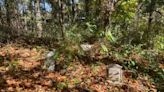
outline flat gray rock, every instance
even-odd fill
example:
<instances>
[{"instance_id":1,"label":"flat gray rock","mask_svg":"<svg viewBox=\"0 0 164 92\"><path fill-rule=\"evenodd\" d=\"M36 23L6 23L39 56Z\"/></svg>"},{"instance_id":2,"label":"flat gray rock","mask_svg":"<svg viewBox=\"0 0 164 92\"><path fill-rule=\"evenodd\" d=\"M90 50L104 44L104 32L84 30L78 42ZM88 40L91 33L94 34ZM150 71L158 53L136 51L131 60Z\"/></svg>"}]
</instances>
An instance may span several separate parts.
<instances>
[{"instance_id":1,"label":"flat gray rock","mask_svg":"<svg viewBox=\"0 0 164 92\"><path fill-rule=\"evenodd\" d=\"M86 44L81 44L80 46L84 51L88 51L92 49L93 45L92 45L85 43Z\"/></svg>"},{"instance_id":2,"label":"flat gray rock","mask_svg":"<svg viewBox=\"0 0 164 92\"><path fill-rule=\"evenodd\" d=\"M48 52L48 55L47 53L46 58L50 58L54 56L55 54L55 50L53 51Z\"/></svg>"}]
</instances>

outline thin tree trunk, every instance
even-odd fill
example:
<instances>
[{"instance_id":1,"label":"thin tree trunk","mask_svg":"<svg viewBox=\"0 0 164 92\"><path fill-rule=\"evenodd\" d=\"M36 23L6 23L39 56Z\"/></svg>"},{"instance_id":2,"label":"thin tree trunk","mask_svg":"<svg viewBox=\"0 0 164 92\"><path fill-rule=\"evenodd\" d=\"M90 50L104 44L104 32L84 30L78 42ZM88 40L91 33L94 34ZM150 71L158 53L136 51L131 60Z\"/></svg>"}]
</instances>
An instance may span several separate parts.
<instances>
[{"instance_id":1,"label":"thin tree trunk","mask_svg":"<svg viewBox=\"0 0 164 92\"><path fill-rule=\"evenodd\" d=\"M96 0L96 4L95 17L97 21L96 22L97 28L100 29L101 28L100 24L101 24L100 14L101 10L101 0Z\"/></svg>"},{"instance_id":2,"label":"thin tree trunk","mask_svg":"<svg viewBox=\"0 0 164 92\"><path fill-rule=\"evenodd\" d=\"M85 0L85 11L86 17L88 20L89 12L89 0Z\"/></svg>"},{"instance_id":3,"label":"thin tree trunk","mask_svg":"<svg viewBox=\"0 0 164 92\"><path fill-rule=\"evenodd\" d=\"M1 5L0 6L0 24L4 24L3 15L3 11Z\"/></svg>"},{"instance_id":4,"label":"thin tree trunk","mask_svg":"<svg viewBox=\"0 0 164 92\"><path fill-rule=\"evenodd\" d=\"M64 41L64 29L65 31L64 23L64 19L63 8L64 10L63 4L63 0L58 0L58 4L60 8L59 18L59 22L61 30L61 35Z\"/></svg>"},{"instance_id":5,"label":"thin tree trunk","mask_svg":"<svg viewBox=\"0 0 164 92\"><path fill-rule=\"evenodd\" d=\"M147 38L147 46L148 46L152 45L150 43L151 37L148 35L151 35L152 31L151 29L152 27L151 28L152 22L152 13L154 12L151 12L149 13L148 24L146 36Z\"/></svg>"},{"instance_id":6,"label":"thin tree trunk","mask_svg":"<svg viewBox=\"0 0 164 92\"><path fill-rule=\"evenodd\" d=\"M6 19L8 26L11 26L11 8L9 3L12 3L8 1L10 0L5 0L6 13Z\"/></svg>"},{"instance_id":7,"label":"thin tree trunk","mask_svg":"<svg viewBox=\"0 0 164 92\"><path fill-rule=\"evenodd\" d=\"M100 8L101 4L101 0L96 0L96 13L95 11L96 14L95 15L99 17L99 16L101 9Z\"/></svg>"},{"instance_id":8,"label":"thin tree trunk","mask_svg":"<svg viewBox=\"0 0 164 92\"><path fill-rule=\"evenodd\" d=\"M36 26L37 24L38 37L40 38L42 35L43 28L42 27L42 18L40 6L40 0L36 0L35 2L35 6L36 18L36 24L37 22Z\"/></svg>"},{"instance_id":9,"label":"thin tree trunk","mask_svg":"<svg viewBox=\"0 0 164 92\"><path fill-rule=\"evenodd\" d=\"M31 23L30 28L33 32L35 28L33 22L34 22L34 18L33 14L34 16L33 4L32 6L33 0L30 0L28 6L28 10L30 15L29 15L31 20L30 23L30 25Z\"/></svg>"},{"instance_id":10,"label":"thin tree trunk","mask_svg":"<svg viewBox=\"0 0 164 92\"><path fill-rule=\"evenodd\" d=\"M75 20L75 2L76 1L72 0L72 22L76 21Z\"/></svg>"},{"instance_id":11,"label":"thin tree trunk","mask_svg":"<svg viewBox=\"0 0 164 92\"><path fill-rule=\"evenodd\" d=\"M44 9L46 12L46 3L45 5L46 1L44 0L43 1Z\"/></svg>"},{"instance_id":12,"label":"thin tree trunk","mask_svg":"<svg viewBox=\"0 0 164 92\"><path fill-rule=\"evenodd\" d=\"M23 12L24 22L23 24L25 25L23 25L25 30L28 30L27 25L27 12L25 8L23 8ZM24 4L23 4L24 6L26 5Z\"/></svg>"},{"instance_id":13,"label":"thin tree trunk","mask_svg":"<svg viewBox=\"0 0 164 92\"><path fill-rule=\"evenodd\" d=\"M147 29L144 33L144 35L147 47L151 47L152 49L152 45L151 42L153 37L150 37L150 35L153 36L152 33L153 29L152 28L152 22L153 18L152 17L154 10L156 2L155 0L151 0L151 2L149 6L148 13L149 14L148 18Z\"/></svg>"},{"instance_id":14,"label":"thin tree trunk","mask_svg":"<svg viewBox=\"0 0 164 92\"><path fill-rule=\"evenodd\" d=\"M139 19L140 7L141 9L142 4L139 0L138 2L137 9L135 15L135 25L134 23L135 27L135 31L138 31Z\"/></svg>"}]
</instances>

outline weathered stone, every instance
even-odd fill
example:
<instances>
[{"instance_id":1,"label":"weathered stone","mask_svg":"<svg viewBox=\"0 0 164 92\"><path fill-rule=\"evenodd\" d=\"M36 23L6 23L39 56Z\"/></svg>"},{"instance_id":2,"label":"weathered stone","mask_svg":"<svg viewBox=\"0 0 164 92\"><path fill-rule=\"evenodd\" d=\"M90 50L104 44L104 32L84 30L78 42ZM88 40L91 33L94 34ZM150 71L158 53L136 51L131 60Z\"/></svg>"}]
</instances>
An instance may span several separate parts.
<instances>
[{"instance_id":1,"label":"weathered stone","mask_svg":"<svg viewBox=\"0 0 164 92\"><path fill-rule=\"evenodd\" d=\"M122 82L123 75L122 77L123 74L122 67L123 66L121 66L117 64L110 64L108 67L108 78L110 83L115 84L121 84Z\"/></svg>"},{"instance_id":2,"label":"weathered stone","mask_svg":"<svg viewBox=\"0 0 164 92\"><path fill-rule=\"evenodd\" d=\"M54 51L50 51L47 55L46 58L52 58L55 54L55 49Z\"/></svg>"},{"instance_id":3,"label":"weathered stone","mask_svg":"<svg viewBox=\"0 0 164 92\"><path fill-rule=\"evenodd\" d=\"M55 69L55 59L54 61L53 57L55 54L55 49L54 51L50 51L46 56L46 58L44 62L43 69L45 69L49 71L54 71Z\"/></svg>"},{"instance_id":4,"label":"weathered stone","mask_svg":"<svg viewBox=\"0 0 164 92\"><path fill-rule=\"evenodd\" d=\"M80 45L81 47L84 51L90 51L92 48L94 46L89 44L85 43L87 44L82 44Z\"/></svg>"},{"instance_id":5,"label":"weathered stone","mask_svg":"<svg viewBox=\"0 0 164 92\"><path fill-rule=\"evenodd\" d=\"M54 71L55 69L55 61L53 60L52 62L51 60L48 66L48 69L46 70L50 71Z\"/></svg>"}]
</instances>

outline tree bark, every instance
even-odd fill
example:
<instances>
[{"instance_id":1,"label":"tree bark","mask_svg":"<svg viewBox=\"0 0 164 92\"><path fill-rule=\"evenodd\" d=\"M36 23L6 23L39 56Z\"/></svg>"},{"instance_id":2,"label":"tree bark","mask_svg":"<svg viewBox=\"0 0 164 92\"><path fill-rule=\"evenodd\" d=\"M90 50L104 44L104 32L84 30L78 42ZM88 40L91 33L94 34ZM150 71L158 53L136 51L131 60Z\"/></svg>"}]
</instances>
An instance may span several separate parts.
<instances>
[{"instance_id":1,"label":"tree bark","mask_svg":"<svg viewBox=\"0 0 164 92\"><path fill-rule=\"evenodd\" d=\"M59 18L59 22L61 30L61 35L64 41L65 36L64 38L64 29L65 31L64 22L64 16L63 11L64 9L63 2L64 4L63 0L58 0L58 4L60 8Z\"/></svg>"},{"instance_id":2,"label":"tree bark","mask_svg":"<svg viewBox=\"0 0 164 92\"><path fill-rule=\"evenodd\" d=\"M85 0L85 14L87 19L88 19L89 13L89 0Z\"/></svg>"},{"instance_id":3,"label":"tree bark","mask_svg":"<svg viewBox=\"0 0 164 92\"><path fill-rule=\"evenodd\" d=\"M5 4L6 12L6 19L8 26L11 26L11 20L12 16L11 18L12 12L11 8L12 9L11 7L13 5L9 3L13 3L9 1L11 0L5 0Z\"/></svg>"},{"instance_id":4,"label":"tree bark","mask_svg":"<svg viewBox=\"0 0 164 92\"><path fill-rule=\"evenodd\" d=\"M72 0L72 22L76 21L75 20L75 2L76 1Z\"/></svg>"},{"instance_id":5,"label":"tree bark","mask_svg":"<svg viewBox=\"0 0 164 92\"><path fill-rule=\"evenodd\" d=\"M42 35L43 28L42 27L42 18L40 6L40 0L36 0L35 3L35 9L36 17L35 15L36 19L36 23L38 34L39 39Z\"/></svg>"},{"instance_id":6,"label":"tree bark","mask_svg":"<svg viewBox=\"0 0 164 92\"><path fill-rule=\"evenodd\" d=\"M110 22L111 22L110 18L112 14L113 11L115 11L115 5L116 1L112 0L104 0L102 3L102 9L101 7L102 16L101 16L103 21L102 22L102 26L104 29L109 26L110 26Z\"/></svg>"}]
</instances>

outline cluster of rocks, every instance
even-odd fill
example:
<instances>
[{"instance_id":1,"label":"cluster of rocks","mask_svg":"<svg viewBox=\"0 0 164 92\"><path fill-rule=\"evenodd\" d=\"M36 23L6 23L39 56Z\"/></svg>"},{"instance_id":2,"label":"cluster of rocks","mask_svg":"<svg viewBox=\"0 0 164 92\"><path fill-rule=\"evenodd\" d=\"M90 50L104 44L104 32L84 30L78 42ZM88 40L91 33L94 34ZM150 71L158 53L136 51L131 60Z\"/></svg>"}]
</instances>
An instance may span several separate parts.
<instances>
[{"instance_id":1,"label":"cluster of rocks","mask_svg":"<svg viewBox=\"0 0 164 92\"><path fill-rule=\"evenodd\" d=\"M122 66L121 66L117 64L111 64L109 65L107 71L108 69L108 78L112 84L121 84L122 82L122 77L123 73ZM55 50L48 52L46 56L46 58L44 62L43 69L45 69L49 71L54 71L55 69L55 62L56 62L53 57L54 57L55 53L56 50ZM80 45L81 47L84 51L88 51L92 49L93 45L87 44L82 44Z\"/></svg>"},{"instance_id":2,"label":"cluster of rocks","mask_svg":"<svg viewBox=\"0 0 164 92\"><path fill-rule=\"evenodd\" d=\"M53 57L54 57L54 56L56 52L55 48L53 51L50 51L46 54L45 59L43 66L43 69L45 69L49 71L54 71L55 69L55 63L56 65L55 61L56 62ZM82 50L87 51L91 50L93 46L94 45L86 44L82 44L80 45L82 49Z\"/></svg>"}]
</instances>

